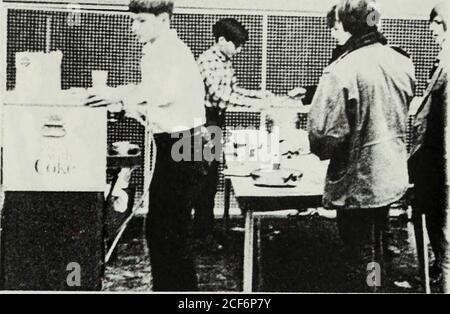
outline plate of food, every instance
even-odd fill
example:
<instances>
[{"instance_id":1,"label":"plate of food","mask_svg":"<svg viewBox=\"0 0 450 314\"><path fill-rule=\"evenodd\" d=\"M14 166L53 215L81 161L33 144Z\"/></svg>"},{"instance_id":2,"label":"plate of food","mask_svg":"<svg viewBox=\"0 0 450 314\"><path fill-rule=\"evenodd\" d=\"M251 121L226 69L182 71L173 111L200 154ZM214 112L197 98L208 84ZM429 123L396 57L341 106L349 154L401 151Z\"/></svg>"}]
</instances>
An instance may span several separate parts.
<instances>
[{"instance_id":1,"label":"plate of food","mask_svg":"<svg viewBox=\"0 0 450 314\"><path fill-rule=\"evenodd\" d=\"M255 186L266 187L291 188L296 187L301 180L303 176L303 172L296 169L283 168L274 170L270 169L259 169L252 171L250 175L254 181Z\"/></svg>"}]
</instances>

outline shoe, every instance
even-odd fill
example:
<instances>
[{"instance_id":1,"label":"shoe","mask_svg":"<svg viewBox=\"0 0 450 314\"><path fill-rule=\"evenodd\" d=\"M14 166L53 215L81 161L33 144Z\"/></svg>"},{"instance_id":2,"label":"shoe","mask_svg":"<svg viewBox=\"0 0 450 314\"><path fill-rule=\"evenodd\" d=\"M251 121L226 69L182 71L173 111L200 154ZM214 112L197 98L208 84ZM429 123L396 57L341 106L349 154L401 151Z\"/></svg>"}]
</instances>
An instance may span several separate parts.
<instances>
[{"instance_id":1,"label":"shoe","mask_svg":"<svg viewBox=\"0 0 450 314\"><path fill-rule=\"evenodd\" d=\"M213 253L217 253L223 251L224 247L214 236L210 235L211 236L208 236L204 242L203 247L208 251Z\"/></svg>"},{"instance_id":2,"label":"shoe","mask_svg":"<svg viewBox=\"0 0 450 314\"><path fill-rule=\"evenodd\" d=\"M203 251L211 253L218 253L224 250L224 245L219 241L212 235L207 235L209 236L195 237L193 240L193 248L194 250Z\"/></svg>"},{"instance_id":3,"label":"shoe","mask_svg":"<svg viewBox=\"0 0 450 314\"><path fill-rule=\"evenodd\" d=\"M430 279L433 283L438 282L442 279L442 269L440 264L438 263L434 263L430 268L429 272L430 278Z\"/></svg>"}]
</instances>

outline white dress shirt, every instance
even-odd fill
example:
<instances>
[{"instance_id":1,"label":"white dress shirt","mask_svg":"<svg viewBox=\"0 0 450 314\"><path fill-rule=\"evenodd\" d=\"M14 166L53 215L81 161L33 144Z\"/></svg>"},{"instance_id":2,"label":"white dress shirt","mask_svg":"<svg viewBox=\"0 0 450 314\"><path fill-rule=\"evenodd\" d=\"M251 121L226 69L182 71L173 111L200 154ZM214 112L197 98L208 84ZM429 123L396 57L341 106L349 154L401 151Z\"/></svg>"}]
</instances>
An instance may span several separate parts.
<instances>
[{"instance_id":1,"label":"white dress shirt","mask_svg":"<svg viewBox=\"0 0 450 314\"><path fill-rule=\"evenodd\" d=\"M128 116L139 118L144 118L155 134L160 133L173 133L188 130L205 124L205 117L204 100L205 90L203 81L193 54L184 42L179 39L175 30L170 30L152 43L147 43L143 48L143 55L141 61L141 70L142 80L140 84L135 86L129 94L124 99L124 105Z\"/></svg>"}]
</instances>

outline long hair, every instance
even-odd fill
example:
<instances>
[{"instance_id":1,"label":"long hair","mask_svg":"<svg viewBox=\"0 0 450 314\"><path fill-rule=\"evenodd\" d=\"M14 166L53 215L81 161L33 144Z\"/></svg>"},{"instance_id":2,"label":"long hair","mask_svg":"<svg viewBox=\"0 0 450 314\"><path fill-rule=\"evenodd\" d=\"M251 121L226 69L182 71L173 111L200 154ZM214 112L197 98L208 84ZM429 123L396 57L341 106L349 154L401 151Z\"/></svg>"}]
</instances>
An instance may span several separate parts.
<instances>
[{"instance_id":1,"label":"long hair","mask_svg":"<svg viewBox=\"0 0 450 314\"><path fill-rule=\"evenodd\" d=\"M326 17L326 21L327 27L331 29L335 27L336 22L337 18L337 14L336 9L337 11L337 5L334 5L328 12Z\"/></svg>"},{"instance_id":2,"label":"long hair","mask_svg":"<svg viewBox=\"0 0 450 314\"><path fill-rule=\"evenodd\" d=\"M449 0L445 0L440 2L432 9L432 10L430 14L430 22L431 22L438 16L442 17L443 22L444 30L447 31L447 29L449 21L449 17L450 13L449 14L450 7L447 1Z\"/></svg>"},{"instance_id":3,"label":"long hair","mask_svg":"<svg viewBox=\"0 0 450 314\"><path fill-rule=\"evenodd\" d=\"M338 17L341 22L342 22L344 30L354 35L364 35L378 30L377 21L379 21L381 14L378 9L377 4L375 0L341 0L337 7Z\"/></svg>"}]
</instances>

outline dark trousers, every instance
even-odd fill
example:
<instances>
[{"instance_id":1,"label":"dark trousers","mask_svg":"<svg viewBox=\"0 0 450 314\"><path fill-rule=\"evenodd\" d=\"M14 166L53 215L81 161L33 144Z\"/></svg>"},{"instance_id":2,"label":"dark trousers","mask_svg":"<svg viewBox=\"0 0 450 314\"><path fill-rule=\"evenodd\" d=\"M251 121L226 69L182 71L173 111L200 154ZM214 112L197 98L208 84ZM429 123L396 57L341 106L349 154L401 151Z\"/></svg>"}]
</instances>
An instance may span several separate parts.
<instances>
[{"instance_id":1,"label":"dark trousers","mask_svg":"<svg viewBox=\"0 0 450 314\"><path fill-rule=\"evenodd\" d=\"M213 234L214 228L214 218L215 198L217 191L217 186L219 178L219 168L220 162L214 160L207 169L207 173L202 180L200 189L198 191L198 196L195 202L195 208L194 231L197 236L207 236Z\"/></svg>"},{"instance_id":2,"label":"dark trousers","mask_svg":"<svg viewBox=\"0 0 450 314\"><path fill-rule=\"evenodd\" d=\"M382 207L384 208L367 209L337 210L337 222L340 236L344 245L344 258L346 263L354 270L359 270L358 277L361 273L366 274L369 263L375 262L380 265L381 284L383 287L386 275L386 254L388 246L388 227L389 207ZM357 282L362 284L355 289L362 287L365 291L373 291L375 287L368 287L365 275L360 278L356 278Z\"/></svg>"},{"instance_id":3,"label":"dark trousers","mask_svg":"<svg viewBox=\"0 0 450 314\"><path fill-rule=\"evenodd\" d=\"M188 242L188 227L191 217L191 213L196 182L199 177L197 164L193 161L185 161L177 162L171 157L172 145L180 139L173 139L169 134L154 135L157 152L153 178L150 189L149 202L149 210L146 222L146 237L149 249L152 271L154 291L197 291L197 279L193 259Z\"/></svg>"},{"instance_id":4,"label":"dark trousers","mask_svg":"<svg viewBox=\"0 0 450 314\"><path fill-rule=\"evenodd\" d=\"M446 235L447 205L446 180L446 173L445 160L442 153L438 150L422 147L409 161L410 176L414 185L412 205L413 211L413 219L416 239L417 251L419 259L419 269L424 270L424 247L422 215L425 215L426 221L426 228L435 259L435 274L437 278L442 272L442 268L448 264L448 256L449 241ZM424 272L419 273L424 279Z\"/></svg>"},{"instance_id":5,"label":"dark trousers","mask_svg":"<svg viewBox=\"0 0 450 314\"><path fill-rule=\"evenodd\" d=\"M205 174L199 184L198 193L195 202L194 209L195 207L194 230L197 236L206 237L213 234L214 228L214 217L215 199L217 191L217 187L219 180L219 172L220 160L212 160L206 168ZM206 126L215 126L224 130L225 124L225 110L214 108L206 108L206 119L207 121ZM222 156L222 147L215 146L215 152L217 156Z\"/></svg>"},{"instance_id":6,"label":"dark trousers","mask_svg":"<svg viewBox=\"0 0 450 314\"><path fill-rule=\"evenodd\" d=\"M415 232L418 257L419 261L419 267L422 271L424 268L424 239L422 218L422 214L425 214L426 228L432 249L435 259L435 269L438 273L435 275L439 275L442 271L448 252L449 244L446 235L446 220L447 215L446 208L446 202L444 188L446 188L443 184L441 188L437 187L432 191L421 183L417 183L414 190L414 198L412 203L413 213L413 220ZM424 273L419 274L424 278ZM441 191L439 194L439 188Z\"/></svg>"}]
</instances>

